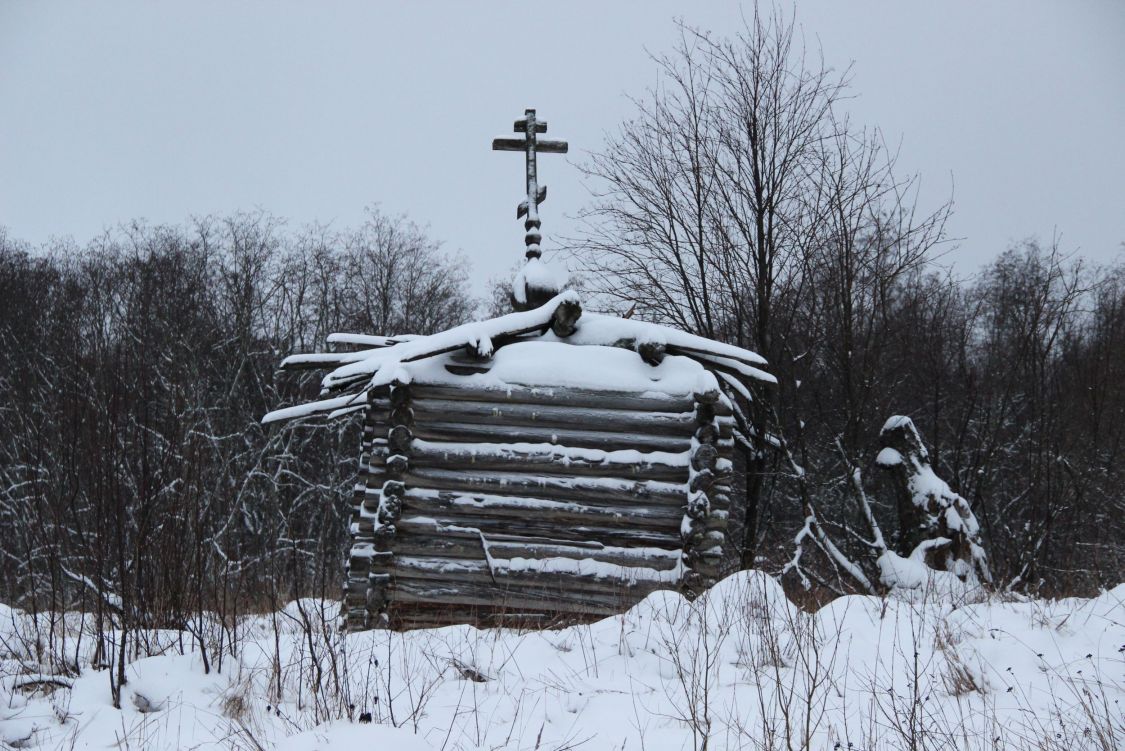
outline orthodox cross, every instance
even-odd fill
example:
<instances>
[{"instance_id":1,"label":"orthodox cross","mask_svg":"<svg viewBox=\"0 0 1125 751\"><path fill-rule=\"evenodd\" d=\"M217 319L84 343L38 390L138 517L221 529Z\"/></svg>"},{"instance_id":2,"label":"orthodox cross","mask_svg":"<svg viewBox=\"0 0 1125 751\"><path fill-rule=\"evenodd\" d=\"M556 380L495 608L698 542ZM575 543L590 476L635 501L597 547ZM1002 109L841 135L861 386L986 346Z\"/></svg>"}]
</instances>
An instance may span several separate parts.
<instances>
[{"instance_id":1,"label":"orthodox cross","mask_svg":"<svg viewBox=\"0 0 1125 751\"><path fill-rule=\"evenodd\" d=\"M547 132L547 122L536 118L536 109L526 109L524 118L516 121L513 128L514 132L524 134L523 137L502 137L493 139L492 150L525 151L526 157L526 178L527 198L517 206L517 219L525 216L525 235L526 255L528 259L540 257L541 225L538 212L538 205L546 200L546 186L539 186L537 179L537 153L568 153L568 142L559 140L538 139L537 134Z\"/></svg>"}]
</instances>

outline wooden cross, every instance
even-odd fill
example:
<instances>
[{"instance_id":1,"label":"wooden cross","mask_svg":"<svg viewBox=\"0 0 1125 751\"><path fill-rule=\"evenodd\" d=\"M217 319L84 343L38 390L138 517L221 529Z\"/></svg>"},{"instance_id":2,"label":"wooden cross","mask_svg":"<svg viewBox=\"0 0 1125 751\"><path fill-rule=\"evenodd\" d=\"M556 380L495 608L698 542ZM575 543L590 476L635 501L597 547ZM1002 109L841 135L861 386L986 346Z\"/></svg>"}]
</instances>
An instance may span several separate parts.
<instances>
[{"instance_id":1,"label":"wooden cross","mask_svg":"<svg viewBox=\"0 0 1125 751\"><path fill-rule=\"evenodd\" d=\"M546 200L546 186L538 186L536 161L538 152L547 153L568 153L568 142L559 140L538 139L537 134L547 132L547 121L536 120L535 109L526 109L525 118L515 121L513 131L525 135L521 138L500 137L493 140L492 150L526 151L526 176L527 198L517 206L517 219L526 216L525 225L526 258L538 258L541 254L540 246L541 234L539 230L541 223L538 213L538 205Z\"/></svg>"}]
</instances>

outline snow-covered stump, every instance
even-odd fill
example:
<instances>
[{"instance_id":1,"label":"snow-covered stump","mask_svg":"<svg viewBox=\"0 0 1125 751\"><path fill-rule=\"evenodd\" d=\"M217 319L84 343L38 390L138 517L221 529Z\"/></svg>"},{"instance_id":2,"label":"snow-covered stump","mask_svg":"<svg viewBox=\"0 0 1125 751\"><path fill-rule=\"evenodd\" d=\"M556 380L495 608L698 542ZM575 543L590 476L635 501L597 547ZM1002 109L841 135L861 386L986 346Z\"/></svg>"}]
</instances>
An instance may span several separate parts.
<instances>
[{"instance_id":1,"label":"snow-covered stump","mask_svg":"<svg viewBox=\"0 0 1125 751\"><path fill-rule=\"evenodd\" d=\"M924 564L933 570L950 572L966 583L992 582L986 554L981 543L979 525L967 500L952 490L947 483L938 477L931 466L928 452L912 420L904 416L894 416L887 421L880 432L881 451L876 460L877 465L891 476L894 487L901 534L899 554L907 559ZM884 583L890 586L901 586L902 582L887 580L901 578L897 573L907 569L893 561L881 561Z\"/></svg>"}]
</instances>

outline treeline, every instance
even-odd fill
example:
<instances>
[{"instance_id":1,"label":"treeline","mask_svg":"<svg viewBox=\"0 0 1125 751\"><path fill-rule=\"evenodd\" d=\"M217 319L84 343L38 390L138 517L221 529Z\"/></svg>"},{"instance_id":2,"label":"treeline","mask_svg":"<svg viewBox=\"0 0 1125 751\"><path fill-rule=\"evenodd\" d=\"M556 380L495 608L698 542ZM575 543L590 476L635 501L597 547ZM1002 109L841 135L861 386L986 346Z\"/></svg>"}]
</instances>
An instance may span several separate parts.
<instances>
[{"instance_id":1,"label":"treeline","mask_svg":"<svg viewBox=\"0 0 1125 751\"><path fill-rule=\"evenodd\" d=\"M831 592L864 590L850 566L879 582L871 518L902 555L910 535L898 525L895 501L875 469L880 427L892 415L910 415L930 449L934 471L969 501L979 521L997 586L1047 594L1084 591L1125 579L1125 263L1099 268L1032 239L1006 251L966 283L938 266L950 205L919 211L913 178L902 178L878 131L856 128L844 114L849 79L806 56L791 18L755 16L740 35L725 40L684 27L681 48L660 60L662 86L637 99L638 114L585 165L596 193L580 236L569 241L585 288L605 304L762 352L780 384L755 395L740 448L747 503L740 511L743 562ZM263 429L262 414L315 391L314 375L277 377L277 362L290 352L317 350L331 331L427 334L464 322L476 312L461 259L447 255L415 225L374 211L362 227L338 232L315 226L293 231L264 213L201 219L183 227L136 225L113 231L81 248L64 241L32 249L0 232L0 600L26 607L79 607L124 628L202 622L203 611L228 616L312 593L338 597L359 438L353 422Z\"/></svg>"},{"instance_id":2,"label":"treeline","mask_svg":"<svg viewBox=\"0 0 1125 751\"><path fill-rule=\"evenodd\" d=\"M595 197L571 246L587 283L607 304L759 351L780 383L755 395L742 448L747 496L742 563L786 572L792 580L838 592L869 589L879 579L877 525L901 555L910 555L895 503L874 470L881 426L891 415L910 415L931 448L934 470L970 502L981 524L998 586L1058 592L1084 590L1125 579L1125 477L1120 466L1125 425L1125 264L1096 269L1052 244L1029 240L1007 250L967 283L955 279L940 266L951 202L922 211L915 176L903 176L879 131L854 125L846 111L853 94L848 71L834 71L807 48L791 15L753 15L741 32L727 38L683 26L677 49L656 59L660 84L636 100L637 112L584 166Z\"/></svg>"},{"instance_id":3,"label":"treeline","mask_svg":"<svg viewBox=\"0 0 1125 751\"><path fill-rule=\"evenodd\" d=\"M818 282L822 292L784 306L780 318L791 323L784 347L774 353L774 370L782 379L775 398L778 431L795 444L806 477L796 479L776 453L769 460L757 549L780 569L793 556L792 534L804 523L801 493L808 492L832 539L856 561L871 567L870 535L850 476L858 468L884 531L893 530L892 544L909 538L897 524L896 498L875 464L882 424L893 415L910 415L928 446L934 471L970 502L981 527L997 586L1052 595L1090 591L1125 579L1125 471L1122 467L1125 420L1125 263L1097 269L1055 247L1028 240L1002 254L969 283L960 283L926 265L884 285L851 337L843 325L846 306L829 284ZM854 586L822 556L815 570L822 580L850 590Z\"/></svg>"},{"instance_id":4,"label":"treeline","mask_svg":"<svg viewBox=\"0 0 1125 751\"><path fill-rule=\"evenodd\" d=\"M111 232L81 248L63 242L32 250L0 233L0 556L0 600L30 608L78 607L124 628L192 623L192 613L213 612L226 616L312 594L338 596L359 438L355 424L264 429L259 422L264 413L317 388L310 380L275 374L279 360L289 352L320 348L331 331L432 333L470 318L473 308L461 259L447 255L414 224L373 211L361 228L340 232L314 227L289 232L277 219L261 214L201 219L185 227L136 225Z\"/></svg>"}]
</instances>

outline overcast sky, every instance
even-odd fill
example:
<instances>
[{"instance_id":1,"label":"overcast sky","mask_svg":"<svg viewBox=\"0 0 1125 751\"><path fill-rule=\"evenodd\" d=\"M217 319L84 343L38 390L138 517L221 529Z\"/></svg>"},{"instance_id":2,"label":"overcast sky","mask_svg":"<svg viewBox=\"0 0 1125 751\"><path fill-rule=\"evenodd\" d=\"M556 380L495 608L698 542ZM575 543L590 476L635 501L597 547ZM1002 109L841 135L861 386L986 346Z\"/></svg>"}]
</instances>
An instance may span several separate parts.
<instances>
[{"instance_id":1,"label":"overcast sky","mask_svg":"<svg viewBox=\"0 0 1125 751\"><path fill-rule=\"evenodd\" d=\"M522 156L490 151L490 142L530 105L550 122L549 136L570 140L571 155L542 157L540 175L551 191L542 213L546 249L588 198L574 164L632 112L628 94L638 94L658 80L648 53L671 49L675 17L717 32L736 28L749 5L735 2L589 2L123 3L1 2L0 7L0 223L17 237L38 243L53 235L72 235L80 244L114 224L134 218L176 224L194 215L261 208L299 224L317 219L343 228L361 221L365 206L378 203L391 212L408 212L451 250L460 249L473 261L476 292L522 256L522 228L513 211L523 189ZM954 191L955 213L949 229L963 241L948 257L965 274L1018 238L1061 232L1064 246L1103 261L1113 258L1125 240L1125 3L1120 0L902 3L798 0L797 17L807 37L838 68L854 62L854 118L882 128L891 142L901 142L900 166L923 175L923 204L932 205Z\"/></svg>"}]
</instances>

